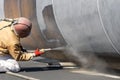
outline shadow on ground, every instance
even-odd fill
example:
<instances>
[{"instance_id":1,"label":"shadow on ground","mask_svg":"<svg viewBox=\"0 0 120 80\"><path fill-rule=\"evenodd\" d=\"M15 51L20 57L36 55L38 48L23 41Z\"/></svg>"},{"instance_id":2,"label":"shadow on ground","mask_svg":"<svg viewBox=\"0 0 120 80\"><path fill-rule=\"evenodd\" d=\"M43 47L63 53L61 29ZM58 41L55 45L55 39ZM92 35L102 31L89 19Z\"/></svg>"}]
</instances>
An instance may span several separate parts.
<instances>
[{"instance_id":1,"label":"shadow on ground","mask_svg":"<svg viewBox=\"0 0 120 80\"><path fill-rule=\"evenodd\" d=\"M21 70L21 72L25 72L23 71L28 72L32 72L45 71L56 70L60 70L64 68L60 67L24 67L26 68L22 67Z\"/></svg>"}]
</instances>

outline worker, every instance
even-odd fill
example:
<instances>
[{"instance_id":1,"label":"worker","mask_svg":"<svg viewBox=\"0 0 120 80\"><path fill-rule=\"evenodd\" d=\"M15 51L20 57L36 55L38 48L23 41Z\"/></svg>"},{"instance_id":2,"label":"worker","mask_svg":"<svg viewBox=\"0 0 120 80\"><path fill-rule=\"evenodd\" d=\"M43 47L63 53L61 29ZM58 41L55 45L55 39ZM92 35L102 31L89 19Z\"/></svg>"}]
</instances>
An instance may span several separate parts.
<instances>
[{"instance_id":1,"label":"worker","mask_svg":"<svg viewBox=\"0 0 120 80\"><path fill-rule=\"evenodd\" d=\"M45 51L41 51L37 49L34 51L36 52L30 53L23 49L23 48L20 42L20 39L23 38L27 37L31 33L32 25L31 21L28 19L24 17L20 17L18 18L12 19L4 18L6 19L1 19L0 22L0 72L4 72L9 71L16 72L20 71L20 67L17 61L27 61L31 59L36 56L42 55L44 52Z\"/></svg>"}]
</instances>

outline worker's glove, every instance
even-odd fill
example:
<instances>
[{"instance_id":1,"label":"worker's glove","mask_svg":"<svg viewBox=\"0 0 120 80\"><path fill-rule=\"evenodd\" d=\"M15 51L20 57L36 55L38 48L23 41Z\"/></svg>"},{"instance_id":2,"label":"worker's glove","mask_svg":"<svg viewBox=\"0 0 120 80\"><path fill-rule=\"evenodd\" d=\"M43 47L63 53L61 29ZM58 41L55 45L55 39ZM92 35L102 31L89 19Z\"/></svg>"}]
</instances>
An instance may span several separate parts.
<instances>
[{"instance_id":1,"label":"worker's glove","mask_svg":"<svg viewBox=\"0 0 120 80\"><path fill-rule=\"evenodd\" d=\"M39 56L43 54L44 54L45 50L44 52L44 49L38 50L40 49L36 49L34 53L35 53L35 56Z\"/></svg>"}]
</instances>

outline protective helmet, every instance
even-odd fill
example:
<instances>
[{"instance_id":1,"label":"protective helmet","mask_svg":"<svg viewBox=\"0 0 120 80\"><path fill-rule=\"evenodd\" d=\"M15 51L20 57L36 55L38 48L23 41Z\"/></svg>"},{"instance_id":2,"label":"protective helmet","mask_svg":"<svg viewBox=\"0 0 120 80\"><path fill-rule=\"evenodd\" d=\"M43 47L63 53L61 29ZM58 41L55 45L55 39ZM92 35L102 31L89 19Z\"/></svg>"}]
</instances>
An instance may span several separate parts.
<instances>
[{"instance_id":1,"label":"protective helmet","mask_svg":"<svg viewBox=\"0 0 120 80\"><path fill-rule=\"evenodd\" d=\"M16 34L21 38L27 37L30 33L32 28L32 24L30 20L26 18L22 17L18 18L17 18L15 23L13 25L13 29Z\"/></svg>"}]
</instances>

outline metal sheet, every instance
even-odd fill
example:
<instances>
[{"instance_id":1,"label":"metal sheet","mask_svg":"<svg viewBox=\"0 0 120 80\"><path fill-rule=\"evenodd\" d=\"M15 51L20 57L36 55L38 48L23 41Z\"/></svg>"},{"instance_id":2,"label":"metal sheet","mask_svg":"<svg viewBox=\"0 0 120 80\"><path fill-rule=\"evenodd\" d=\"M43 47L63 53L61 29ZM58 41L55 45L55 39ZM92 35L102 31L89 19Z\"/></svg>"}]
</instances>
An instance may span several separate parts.
<instances>
[{"instance_id":1,"label":"metal sheet","mask_svg":"<svg viewBox=\"0 0 120 80\"><path fill-rule=\"evenodd\" d=\"M37 9L36 7L37 12L36 10L37 14L37 18L39 26L42 36L41 36L44 40L45 43L47 47L57 47L61 46L66 45L66 44L59 30L54 17L52 5L52 0L47 0L43 1L39 0L36 0L36 5ZM42 5L39 5L40 4Z\"/></svg>"},{"instance_id":2,"label":"metal sheet","mask_svg":"<svg viewBox=\"0 0 120 80\"><path fill-rule=\"evenodd\" d=\"M120 23L119 20L120 22L119 16L120 18L120 14L119 10L120 12L119 6L120 8L120 1L118 0L115 1L113 0L108 1L110 0L99 0L98 3L99 9L99 13L103 24L104 30L108 38L108 39L111 43L113 47L116 51L116 52L120 54L120 36L119 38L120 34L120 30L119 32L120 25Z\"/></svg>"},{"instance_id":3,"label":"metal sheet","mask_svg":"<svg viewBox=\"0 0 120 80\"><path fill-rule=\"evenodd\" d=\"M119 1L114 1L114 3L112 3L112 0L108 1L101 1L101 3L97 3L100 1L94 0L53 0L53 6L55 18L59 28L61 32L68 44L75 48L81 52L90 52L107 53L117 53L117 52L114 48L114 46L113 46L108 38L108 33L105 32L103 27L103 23L101 21L101 14L99 13L103 13L107 10L111 9L112 8L107 9L105 5L104 7L102 2L106 2L106 4L110 4L109 3L113 4L118 2ZM111 27L109 26L105 26L109 29L111 29ZM99 7L101 10L101 8L105 10L103 11L102 9L100 12ZM115 19L119 21L116 17ZM105 16L104 18L106 19ZM112 9L114 9L113 7ZM98 5L99 4L101 5ZM115 33L115 30L114 31Z\"/></svg>"}]
</instances>

